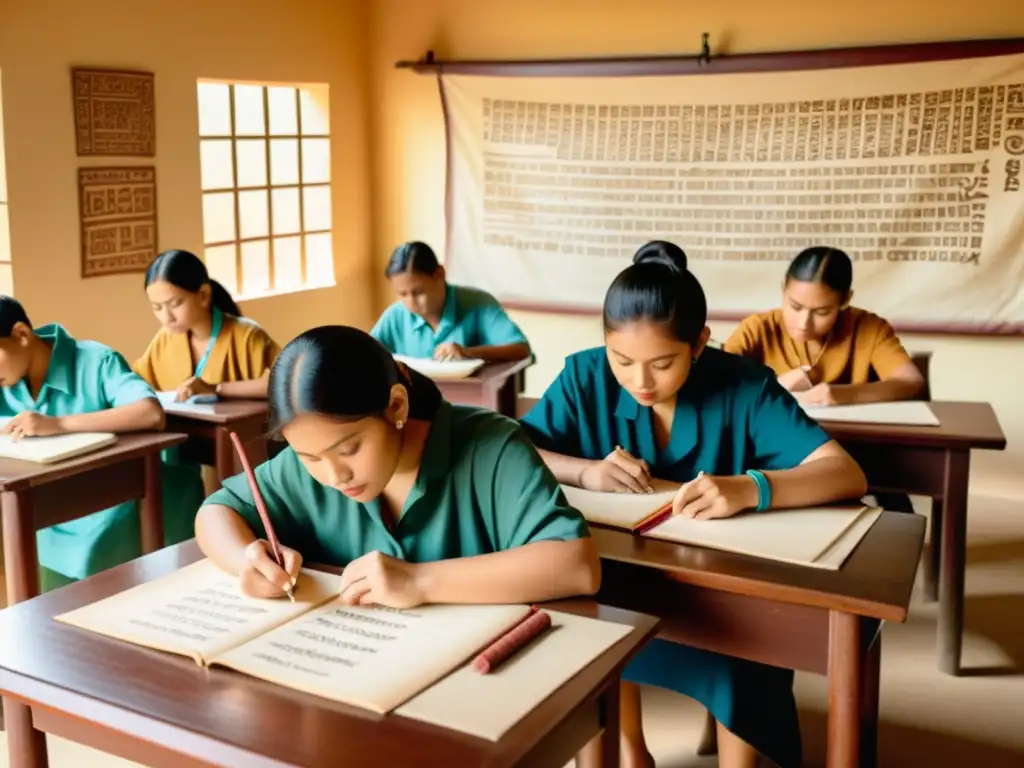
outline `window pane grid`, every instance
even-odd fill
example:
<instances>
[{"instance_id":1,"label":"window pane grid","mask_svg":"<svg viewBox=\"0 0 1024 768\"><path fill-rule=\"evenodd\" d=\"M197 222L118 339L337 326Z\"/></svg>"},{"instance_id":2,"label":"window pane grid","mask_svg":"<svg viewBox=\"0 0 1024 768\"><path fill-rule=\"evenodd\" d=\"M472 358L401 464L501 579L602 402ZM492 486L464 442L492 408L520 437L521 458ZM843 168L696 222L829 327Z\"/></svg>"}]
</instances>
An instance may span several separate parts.
<instances>
[{"instance_id":1,"label":"window pane grid","mask_svg":"<svg viewBox=\"0 0 1024 768\"><path fill-rule=\"evenodd\" d=\"M199 83L200 91L212 86L215 90L200 96L200 106L212 103L218 113L200 120L200 141L230 141L231 187L215 185L217 178L227 182L227 157L222 158L223 172L218 176L215 168L202 170L207 181L202 190L204 201L211 195L231 195L235 222L215 221L204 227L206 249L217 258L219 272L231 278L236 292L258 293L265 289L313 287L309 283L315 273L317 285L330 284L332 269L329 256L331 244L330 174L325 162L330 153L330 133L326 115L326 87L313 94L299 87ZM233 270L224 261L233 255ZM316 269L308 263L315 253ZM265 206L265 223L258 210ZM311 119L313 131L304 132ZM217 211L210 203L203 210ZM223 240L230 230L233 240Z\"/></svg>"}]
</instances>

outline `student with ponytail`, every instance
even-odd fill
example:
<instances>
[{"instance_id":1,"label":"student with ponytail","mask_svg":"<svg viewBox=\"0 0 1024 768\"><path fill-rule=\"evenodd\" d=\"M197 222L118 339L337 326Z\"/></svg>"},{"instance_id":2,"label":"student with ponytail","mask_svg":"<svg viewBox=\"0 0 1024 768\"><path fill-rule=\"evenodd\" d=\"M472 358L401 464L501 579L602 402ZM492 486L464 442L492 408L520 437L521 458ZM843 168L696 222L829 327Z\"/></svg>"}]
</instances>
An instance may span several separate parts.
<instances>
[{"instance_id":1,"label":"student with ponytail","mask_svg":"<svg viewBox=\"0 0 1024 768\"><path fill-rule=\"evenodd\" d=\"M145 289L153 310L162 327L134 368L157 392L174 391L176 400L182 401L198 395L217 395L222 398L262 399L266 397L269 370L280 348L259 325L242 317L240 309L223 286L211 279L203 262L193 253L182 250L169 250L160 254L148 268L145 277Z\"/></svg>"},{"instance_id":2,"label":"student with ponytail","mask_svg":"<svg viewBox=\"0 0 1024 768\"><path fill-rule=\"evenodd\" d=\"M539 601L597 592L600 564L582 516L567 504L558 484L516 421L486 410L448 404L432 381L396 362L388 350L365 332L342 325L310 329L289 343L275 362L269 380L270 427L282 435L289 447L254 471L284 555L284 570L272 560L246 476L231 477L205 502L196 519L196 536L201 550L222 569L239 577L241 589L249 595L280 598L304 559L344 567L341 598L349 604L375 603L402 609L426 603L510 603Z\"/></svg>"},{"instance_id":3,"label":"student with ponytail","mask_svg":"<svg viewBox=\"0 0 1024 768\"><path fill-rule=\"evenodd\" d=\"M853 459L808 417L765 366L709 347L706 299L698 280L687 270L685 253L674 244L658 241L644 245L610 286L603 305L604 345L569 356L562 372L521 422L559 482L599 491L644 492L654 477L682 484L674 502L674 513L702 519L726 518L743 511L818 505L864 494L865 476ZM800 765L800 739L792 686L794 672L656 639L645 646L623 672L621 725L624 768L654 765L643 738L638 683L670 689L698 699L715 716L722 768L754 768L758 751L783 768ZM580 761L590 767L600 758L589 748Z\"/></svg>"}]
</instances>

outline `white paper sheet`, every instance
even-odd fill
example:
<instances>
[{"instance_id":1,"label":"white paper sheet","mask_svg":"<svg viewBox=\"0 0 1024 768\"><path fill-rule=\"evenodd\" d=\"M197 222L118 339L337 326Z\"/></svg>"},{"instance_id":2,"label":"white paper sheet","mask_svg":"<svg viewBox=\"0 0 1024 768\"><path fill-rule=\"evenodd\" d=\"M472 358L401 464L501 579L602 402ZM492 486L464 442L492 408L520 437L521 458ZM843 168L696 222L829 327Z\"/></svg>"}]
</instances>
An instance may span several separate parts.
<instances>
[{"instance_id":1,"label":"white paper sheet","mask_svg":"<svg viewBox=\"0 0 1024 768\"><path fill-rule=\"evenodd\" d=\"M913 426L940 426L940 421L925 401L900 401L892 402L817 407L803 406L804 411L813 418L822 422L856 423Z\"/></svg>"},{"instance_id":2,"label":"white paper sheet","mask_svg":"<svg viewBox=\"0 0 1024 768\"><path fill-rule=\"evenodd\" d=\"M16 441L7 435L0 435L0 457L27 461L44 464L53 463L98 450L116 443L118 437L111 433L73 433L43 437L26 437ZM0 422L0 429L9 422L10 418L2 418Z\"/></svg>"},{"instance_id":3,"label":"white paper sheet","mask_svg":"<svg viewBox=\"0 0 1024 768\"><path fill-rule=\"evenodd\" d=\"M394 358L422 374L434 380L455 380L470 377L485 364L485 361L476 359L447 361L437 361L427 358L417 358L396 354Z\"/></svg>"}]
</instances>

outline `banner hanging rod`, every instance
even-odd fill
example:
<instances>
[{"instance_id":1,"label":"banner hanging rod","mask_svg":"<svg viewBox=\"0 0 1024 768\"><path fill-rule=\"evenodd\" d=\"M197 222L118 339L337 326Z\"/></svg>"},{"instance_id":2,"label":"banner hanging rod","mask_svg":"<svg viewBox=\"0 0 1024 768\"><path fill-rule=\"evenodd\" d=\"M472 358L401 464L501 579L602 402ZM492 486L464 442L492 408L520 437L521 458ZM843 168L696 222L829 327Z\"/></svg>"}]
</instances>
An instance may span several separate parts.
<instances>
[{"instance_id":1,"label":"banner hanging rod","mask_svg":"<svg viewBox=\"0 0 1024 768\"><path fill-rule=\"evenodd\" d=\"M806 70L871 66L1009 55L1024 52L1024 38L1006 38L850 47L824 49L712 55L708 33L703 33L700 53L693 55L673 55L547 59L506 59L446 60L437 58L430 49L419 61L396 61L395 68L410 70L418 74L447 74L522 77L582 77L641 76Z\"/></svg>"}]
</instances>

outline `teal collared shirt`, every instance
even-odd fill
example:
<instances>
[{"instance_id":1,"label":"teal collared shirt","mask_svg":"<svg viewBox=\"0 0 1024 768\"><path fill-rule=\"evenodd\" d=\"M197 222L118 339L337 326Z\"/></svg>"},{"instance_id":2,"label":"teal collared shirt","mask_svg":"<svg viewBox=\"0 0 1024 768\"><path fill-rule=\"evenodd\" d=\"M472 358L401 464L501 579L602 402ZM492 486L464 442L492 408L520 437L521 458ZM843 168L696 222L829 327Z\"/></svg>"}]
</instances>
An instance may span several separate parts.
<instances>
[{"instance_id":1,"label":"teal collared shirt","mask_svg":"<svg viewBox=\"0 0 1024 768\"><path fill-rule=\"evenodd\" d=\"M36 399L32 397L27 381L23 379L10 386L0 387L0 417L11 417L21 412L30 410L53 417L92 412L127 405L145 398L156 398L155 394L148 384L134 372L124 358L117 351L97 342L75 340L59 323L38 327L34 332L38 337L53 346L46 377Z\"/></svg>"},{"instance_id":2,"label":"teal collared shirt","mask_svg":"<svg viewBox=\"0 0 1024 768\"><path fill-rule=\"evenodd\" d=\"M419 315L409 310L400 302L394 303L384 311L369 333L393 353L422 358L432 358L435 347L441 343L452 342L464 347L496 346L528 342L522 331L508 316L495 298L484 291L469 287L449 284L440 322L436 331Z\"/></svg>"},{"instance_id":3,"label":"teal collared shirt","mask_svg":"<svg viewBox=\"0 0 1024 768\"><path fill-rule=\"evenodd\" d=\"M76 340L59 324L38 327L34 332L42 340L52 345L49 367L37 398L33 398L25 379L0 389L0 417L8 418L26 410L53 417L93 412L128 405L146 398L156 398L155 393L118 352L98 342ZM93 514L37 531L38 562L46 568L73 579L82 578L140 555L140 534L135 501L129 501ZM176 516L165 500L164 517L168 522Z\"/></svg>"},{"instance_id":4,"label":"teal collared shirt","mask_svg":"<svg viewBox=\"0 0 1024 768\"><path fill-rule=\"evenodd\" d=\"M491 411L442 403L433 419L418 475L397 523L390 530L383 520L378 500L362 504L314 480L290 447L254 470L276 533L283 544L301 552L305 560L341 566L373 550L411 562L425 562L501 551L543 540L572 540L589 537L584 519L568 505L557 482L516 422ZM257 536L266 537L244 474L228 479L205 503L225 505L237 511Z\"/></svg>"},{"instance_id":5,"label":"teal collared shirt","mask_svg":"<svg viewBox=\"0 0 1024 768\"><path fill-rule=\"evenodd\" d=\"M603 346L574 354L567 359L563 371L521 421L526 432L539 448L590 460L602 459L619 446L647 462L656 478L688 483L700 470L709 474L736 475L749 469L776 470L794 467L831 438L798 405L792 396L781 387L769 369L749 360L713 349L706 349L692 368L689 378L678 394L669 442L663 451L656 448L650 408L641 406L615 379Z\"/></svg>"}]
</instances>

